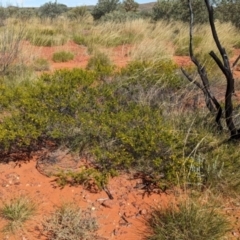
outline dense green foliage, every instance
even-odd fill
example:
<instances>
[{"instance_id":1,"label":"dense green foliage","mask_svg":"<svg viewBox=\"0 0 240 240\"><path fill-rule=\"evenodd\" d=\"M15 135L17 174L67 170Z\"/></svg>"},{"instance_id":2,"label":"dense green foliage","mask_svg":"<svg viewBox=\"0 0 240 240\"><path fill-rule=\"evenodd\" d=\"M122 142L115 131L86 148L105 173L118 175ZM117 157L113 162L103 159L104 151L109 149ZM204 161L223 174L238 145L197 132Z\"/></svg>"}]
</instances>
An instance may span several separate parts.
<instances>
[{"instance_id":1,"label":"dense green foliage","mask_svg":"<svg viewBox=\"0 0 240 240\"><path fill-rule=\"evenodd\" d=\"M97 4L94 8L92 12L92 17L93 15L94 20L98 20L99 19L106 14L111 12L117 9L118 6L120 2L118 1L120 0L99 0Z\"/></svg>"},{"instance_id":2,"label":"dense green foliage","mask_svg":"<svg viewBox=\"0 0 240 240\"><path fill-rule=\"evenodd\" d=\"M158 0L156 4L154 5L153 10L153 16L152 16L154 20L158 20L161 19L170 21L173 20L177 20L185 22L189 22L190 17L189 14L189 10L187 1L179 0L170 1L164 0ZM208 17L205 4L204 1L198 0L194 1L192 1L192 5L194 16L194 21L197 23L203 23L208 21Z\"/></svg>"},{"instance_id":3,"label":"dense green foliage","mask_svg":"<svg viewBox=\"0 0 240 240\"><path fill-rule=\"evenodd\" d=\"M68 9L66 5L58 3L56 2L58 1L52 2L51 1L44 4L37 9L38 16L42 18L48 18L53 19L61 15L62 13L67 12Z\"/></svg>"},{"instance_id":4,"label":"dense green foliage","mask_svg":"<svg viewBox=\"0 0 240 240\"><path fill-rule=\"evenodd\" d=\"M90 71L77 69L70 71L64 70L58 71L53 75L43 74L37 82L23 82L13 87L9 88L7 83L1 83L1 108L4 118L0 131L1 150L12 150L36 145L40 141L50 139L59 144L63 144L75 149L79 149L80 153L90 155L97 167L103 172L131 168L157 175L161 174L164 176L161 185L175 182L183 178L183 169L190 171L190 166L195 165L194 158L186 158L181 154L184 146L184 133L180 131L174 131L166 118L162 115L161 99L167 97L171 91L178 88L181 81L175 65L170 62L161 62L153 64L140 62L131 64L116 75L112 81L103 83L99 82L96 77L106 73L106 69L101 67ZM197 181L195 172L190 172L188 177L193 181Z\"/></svg>"},{"instance_id":5,"label":"dense green foliage","mask_svg":"<svg viewBox=\"0 0 240 240\"><path fill-rule=\"evenodd\" d=\"M131 11L136 12L139 6L140 5L133 0L124 0L122 4L123 4L123 7L127 13L128 12Z\"/></svg>"},{"instance_id":6,"label":"dense green foliage","mask_svg":"<svg viewBox=\"0 0 240 240\"><path fill-rule=\"evenodd\" d=\"M222 0L217 6L215 12L216 12L215 16L222 22L230 22L237 27L240 28L240 18L239 14L240 8L240 1L238 0L234 1Z\"/></svg>"}]
</instances>

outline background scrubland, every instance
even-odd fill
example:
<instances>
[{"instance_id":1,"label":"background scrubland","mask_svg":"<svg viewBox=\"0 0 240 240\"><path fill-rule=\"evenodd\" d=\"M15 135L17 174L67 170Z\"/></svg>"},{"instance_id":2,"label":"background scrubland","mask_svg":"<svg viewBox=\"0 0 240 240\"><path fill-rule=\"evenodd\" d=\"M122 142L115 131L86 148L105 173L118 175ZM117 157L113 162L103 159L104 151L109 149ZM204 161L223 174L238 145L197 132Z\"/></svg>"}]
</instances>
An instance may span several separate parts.
<instances>
[{"instance_id":1,"label":"background scrubland","mask_svg":"<svg viewBox=\"0 0 240 240\"><path fill-rule=\"evenodd\" d=\"M99 191L106 186L109 178L126 173L130 174L141 173L144 178L148 177L152 185L162 191L178 187L185 193L178 206L170 206L166 211L155 209L152 216L147 222L153 230L148 239L223 239L231 233L231 220L225 215L223 210L227 201L232 201L239 205L240 167L239 141L228 141L229 137L227 129L219 133L213 118L205 106L201 91L184 77L179 66L174 60L174 56L188 56L189 40L188 7L181 1L160 1L141 10L141 6L128 11L116 1L116 8L99 16L100 3L105 1L100 1L96 7L78 7L70 9L63 5L49 2L38 9L28 9L12 7L0 8L0 96L0 152L3 160L12 153L33 152L48 146L48 142L54 143L55 148L65 147L90 162L90 166L78 172L57 173L59 185L80 184L93 179ZM221 104L224 105L224 99L226 80L208 54L212 50L217 51L212 36L203 2L196 0L196 12L193 36L193 45L196 56L207 69L212 90L222 99ZM24 52L24 44L27 42L35 46L60 46L70 41L85 47L90 59L86 68L64 69L51 72L48 60L35 56L33 52ZM239 4L237 0L235 4L222 1L216 8L216 26L220 41L226 49L231 60L240 45L239 18L237 11ZM126 45L131 46L128 56L131 61L120 69L110 58L110 49ZM53 62L67 62L74 58L74 52L60 51L53 54ZM237 127L240 123L238 114L239 104L237 96L234 100L234 117ZM198 79L196 69L189 62L185 67L194 79ZM239 93L239 80L236 76L235 94Z\"/></svg>"}]
</instances>

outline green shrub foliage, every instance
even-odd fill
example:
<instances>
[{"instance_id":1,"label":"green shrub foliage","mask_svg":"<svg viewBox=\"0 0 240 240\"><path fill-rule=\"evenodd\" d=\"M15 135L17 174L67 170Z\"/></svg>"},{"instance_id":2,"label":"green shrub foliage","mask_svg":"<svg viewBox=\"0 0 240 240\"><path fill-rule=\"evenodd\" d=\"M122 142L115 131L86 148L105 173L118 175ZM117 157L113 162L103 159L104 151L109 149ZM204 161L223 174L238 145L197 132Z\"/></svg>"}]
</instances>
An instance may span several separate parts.
<instances>
[{"instance_id":1,"label":"green shrub foliage","mask_svg":"<svg viewBox=\"0 0 240 240\"><path fill-rule=\"evenodd\" d=\"M127 13L128 12L131 11L136 12L139 6L140 5L133 0L124 0L123 3L123 7Z\"/></svg>"},{"instance_id":2,"label":"green shrub foliage","mask_svg":"<svg viewBox=\"0 0 240 240\"><path fill-rule=\"evenodd\" d=\"M120 2L119 0L99 0L97 4L94 8L92 12L92 17L93 15L94 20L98 20L99 19L107 13L109 13L117 9L118 6Z\"/></svg>"},{"instance_id":3,"label":"green shrub foliage","mask_svg":"<svg viewBox=\"0 0 240 240\"><path fill-rule=\"evenodd\" d=\"M48 18L53 19L61 15L62 13L67 12L68 9L66 5L58 3L56 2L58 1L52 2L51 1L44 4L37 9L38 16L42 18Z\"/></svg>"},{"instance_id":4,"label":"green shrub foliage","mask_svg":"<svg viewBox=\"0 0 240 240\"><path fill-rule=\"evenodd\" d=\"M233 1L228 1L224 0L219 2L218 3L215 10L216 19L217 18L222 22L230 22L238 28L240 28L240 19L239 15L240 7L240 2L239 0Z\"/></svg>"},{"instance_id":5,"label":"green shrub foliage","mask_svg":"<svg viewBox=\"0 0 240 240\"><path fill-rule=\"evenodd\" d=\"M153 9L152 16L154 20L161 20L161 19L169 21L172 20L177 20L185 22L189 22L190 17L189 12L188 4L187 1L179 0L170 1L164 0L158 0L156 4L154 5ZM194 22L199 23L204 23L208 21L208 17L205 4L204 1L198 0L192 1L194 17Z\"/></svg>"},{"instance_id":6,"label":"green shrub foliage","mask_svg":"<svg viewBox=\"0 0 240 240\"><path fill-rule=\"evenodd\" d=\"M90 156L100 172L107 172L129 168L137 169L156 176L160 174L164 177L159 184L165 185L171 182L177 182L179 178L183 177L184 169L190 172L189 176L193 182L197 174L189 168L195 164L193 158L183 158L182 151L184 144L184 133L180 131L174 131L162 113L161 99L170 96L170 92L176 90L180 85L176 67L171 61L152 64L136 62L131 64L113 76L111 81L103 82L98 80L99 69L87 70L78 69L57 71L53 75L44 74L35 82L22 82L10 88L6 83L1 83L0 90L0 108L2 112L2 123L0 127L0 133L1 151L34 146L40 141L50 139L58 144L63 144L73 149L78 149L81 153Z\"/></svg>"}]
</instances>

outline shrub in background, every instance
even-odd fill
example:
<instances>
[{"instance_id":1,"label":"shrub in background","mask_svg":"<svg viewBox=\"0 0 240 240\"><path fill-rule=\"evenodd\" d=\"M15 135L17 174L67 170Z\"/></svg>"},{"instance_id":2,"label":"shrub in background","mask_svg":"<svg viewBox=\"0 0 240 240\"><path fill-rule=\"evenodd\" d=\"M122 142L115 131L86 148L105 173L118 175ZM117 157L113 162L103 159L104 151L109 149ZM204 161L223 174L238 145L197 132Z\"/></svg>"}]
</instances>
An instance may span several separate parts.
<instances>
[{"instance_id":1,"label":"shrub in background","mask_svg":"<svg viewBox=\"0 0 240 240\"><path fill-rule=\"evenodd\" d=\"M229 22L229 21L238 28L240 28L240 18L238 12L239 14L240 8L240 1L238 0L234 1L221 1L217 3L215 11L216 18L220 20L222 22Z\"/></svg>"},{"instance_id":2,"label":"shrub in background","mask_svg":"<svg viewBox=\"0 0 240 240\"><path fill-rule=\"evenodd\" d=\"M128 11L130 12L121 11L117 10L119 11L115 11L105 14L102 18L101 16L101 21L106 22L108 21L118 23L124 23L124 22L133 20L137 19L142 18L141 14L137 12Z\"/></svg>"},{"instance_id":3,"label":"shrub in background","mask_svg":"<svg viewBox=\"0 0 240 240\"><path fill-rule=\"evenodd\" d=\"M53 55L52 60L55 62L66 62L74 59L74 54L70 52L65 51L61 51L59 52L55 52Z\"/></svg>"},{"instance_id":4,"label":"shrub in background","mask_svg":"<svg viewBox=\"0 0 240 240\"><path fill-rule=\"evenodd\" d=\"M62 14L68 11L68 10L67 6L63 4L57 3L57 1L53 2L48 2L44 4L37 9L37 13L40 18L50 18L52 20L57 17L58 17Z\"/></svg>"},{"instance_id":5,"label":"shrub in background","mask_svg":"<svg viewBox=\"0 0 240 240\"><path fill-rule=\"evenodd\" d=\"M120 3L120 1L118 0L98 0L98 2L91 13L95 21L99 19L106 14L111 12L117 9L117 8Z\"/></svg>"},{"instance_id":6,"label":"shrub in background","mask_svg":"<svg viewBox=\"0 0 240 240\"><path fill-rule=\"evenodd\" d=\"M133 0L124 0L122 4L123 4L123 7L127 13L128 12L131 11L136 12L139 6L140 5Z\"/></svg>"},{"instance_id":7,"label":"shrub in background","mask_svg":"<svg viewBox=\"0 0 240 240\"><path fill-rule=\"evenodd\" d=\"M189 14L188 3L182 0L171 1L163 0L158 0L156 4L154 5L153 9L152 16L154 20L160 20L160 19L169 21L173 20L178 21L189 22ZM194 17L194 22L197 23L204 23L208 21L208 17L204 1L198 0L194 1L193 0L192 6L193 4ZM195 8L196 10L195 12L194 10Z\"/></svg>"},{"instance_id":8,"label":"shrub in background","mask_svg":"<svg viewBox=\"0 0 240 240\"><path fill-rule=\"evenodd\" d=\"M72 20L76 20L75 21L79 22L83 21L86 17L90 15L90 14L86 6L79 6L81 7L76 7L72 8L69 12L68 10L67 16Z\"/></svg>"},{"instance_id":9,"label":"shrub in background","mask_svg":"<svg viewBox=\"0 0 240 240\"><path fill-rule=\"evenodd\" d=\"M50 66L49 61L48 63L47 59L42 58L38 58L34 61L33 65L33 69L36 71L45 71L49 70Z\"/></svg>"},{"instance_id":10,"label":"shrub in background","mask_svg":"<svg viewBox=\"0 0 240 240\"><path fill-rule=\"evenodd\" d=\"M109 76L113 73L114 67L114 66L111 62L111 61L107 55L103 53L99 52L97 52L90 58L87 65L87 69L96 71L100 78L100 79L104 80L107 76Z\"/></svg>"},{"instance_id":11,"label":"shrub in background","mask_svg":"<svg viewBox=\"0 0 240 240\"><path fill-rule=\"evenodd\" d=\"M6 20L8 16L8 12L6 8L0 6L0 28L2 25L3 27L5 23L5 19Z\"/></svg>"}]
</instances>

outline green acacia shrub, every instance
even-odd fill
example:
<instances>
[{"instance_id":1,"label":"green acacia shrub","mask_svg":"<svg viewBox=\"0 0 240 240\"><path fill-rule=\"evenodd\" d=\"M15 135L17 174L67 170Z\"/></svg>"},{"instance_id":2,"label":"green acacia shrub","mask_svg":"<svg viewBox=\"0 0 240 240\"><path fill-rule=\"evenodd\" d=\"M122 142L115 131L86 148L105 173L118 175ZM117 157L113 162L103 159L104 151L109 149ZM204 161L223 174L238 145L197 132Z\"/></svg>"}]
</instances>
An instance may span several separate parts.
<instances>
[{"instance_id":1,"label":"green acacia shrub","mask_svg":"<svg viewBox=\"0 0 240 240\"><path fill-rule=\"evenodd\" d=\"M55 2L51 2L51 1L44 4L37 9L37 13L40 18L50 18L52 20L57 17L58 17L65 12L67 12L68 9L66 5Z\"/></svg>"},{"instance_id":2,"label":"green acacia shrub","mask_svg":"<svg viewBox=\"0 0 240 240\"><path fill-rule=\"evenodd\" d=\"M44 74L34 81L24 81L11 85L8 80L0 82L0 109L2 115L0 129L0 151L30 148L43 141L50 139L59 145L64 145L89 157L96 170L89 170L83 174L59 176L63 182L70 178L73 183L83 182L94 177L99 186L107 180L107 173L129 169L143 172L156 178L157 184L162 187L181 182L187 182L187 184L204 184L209 178L200 157L205 158L207 163L213 156L213 151L208 144L217 141L213 134L207 130L203 120L204 114L198 117L195 111L192 115L188 112L171 115L170 109L166 107L170 105L174 96L182 87L185 82L179 74L176 66L173 62L165 60L157 62L133 62L118 72L107 72L112 78L108 81L99 81L99 77L105 70L97 67L89 70L78 69L57 71L53 74ZM101 66L106 66L104 60Z\"/></svg>"},{"instance_id":3,"label":"green acacia shrub","mask_svg":"<svg viewBox=\"0 0 240 240\"><path fill-rule=\"evenodd\" d=\"M169 21L173 20L178 21L189 22L189 11L187 3L180 0L172 1L162 0L158 0L153 7L152 16L153 20L165 20ZM206 9L205 4L202 0L197 0L192 2L193 8L194 18L194 22L199 23L204 23L208 21L208 17Z\"/></svg>"},{"instance_id":4,"label":"green acacia shrub","mask_svg":"<svg viewBox=\"0 0 240 240\"><path fill-rule=\"evenodd\" d=\"M65 51L61 51L59 52L55 52L53 55L52 60L55 62L67 62L74 59L74 54L70 52Z\"/></svg>"},{"instance_id":5,"label":"green acacia shrub","mask_svg":"<svg viewBox=\"0 0 240 240\"><path fill-rule=\"evenodd\" d=\"M94 19L94 20L98 20L103 16L106 14L111 12L117 9L117 8L120 3L120 1L118 0L98 0L98 2L91 13Z\"/></svg>"},{"instance_id":6,"label":"green acacia shrub","mask_svg":"<svg viewBox=\"0 0 240 240\"><path fill-rule=\"evenodd\" d=\"M14 86L8 86L7 83L2 85L1 90L1 107L2 111L9 113L4 118L3 124L0 127L2 131L0 135L1 150L34 145L39 138L63 139L71 136L74 127L76 123L75 114L78 104L79 94L83 89L92 84L95 79L95 74L91 72L87 72L80 69L75 69L71 71L58 71L53 75L47 74L43 74L38 81L33 82L29 81L19 83Z\"/></svg>"}]
</instances>

